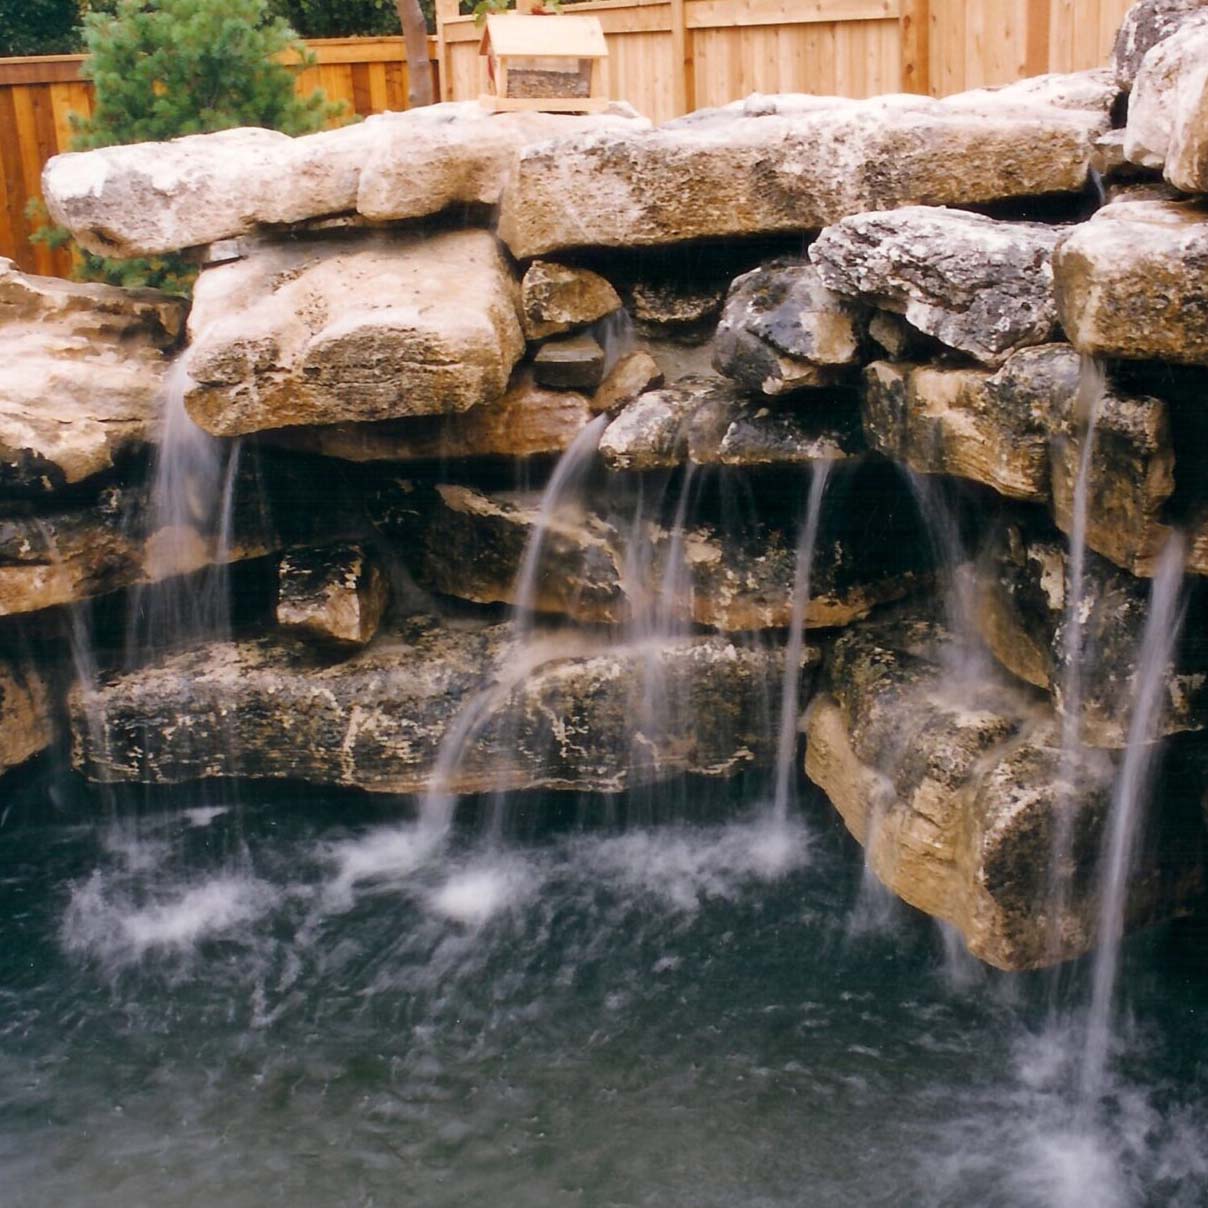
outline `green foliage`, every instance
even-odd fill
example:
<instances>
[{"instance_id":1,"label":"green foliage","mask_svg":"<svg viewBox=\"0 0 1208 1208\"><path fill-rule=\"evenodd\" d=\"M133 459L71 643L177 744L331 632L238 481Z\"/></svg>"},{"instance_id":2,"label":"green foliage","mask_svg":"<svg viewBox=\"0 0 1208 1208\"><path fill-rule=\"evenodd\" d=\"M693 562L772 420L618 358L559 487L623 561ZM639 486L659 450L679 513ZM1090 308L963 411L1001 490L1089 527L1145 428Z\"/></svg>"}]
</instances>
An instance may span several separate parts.
<instances>
[{"instance_id":1,"label":"green foliage","mask_svg":"<svg viewBox=\"0 0 1208 1208\"><path fill-rule=\"evenodd\" d=\"M310 38L331 37L400 35L401 28L394 0L271 0L273 11L287 20L302 36ZM430 31L435 31L434 0L420 0L420 6Z\"/></svg>"},{"instance_id":2,"label":"green foliage","mask_svg":"<svg viewBox=\"0 0 1208 1208\"><path fill-rule=\"evenodd\" d=\"M304 64L313 61L292 29L280 17L269 14L267 0L119 0L115 13L91 12L84 20L84 39L89 55L82 72L96 85L93 117L77 124L77 149L168 138L247 125L261 125L297 135L319 129L342 110L318 91L301 98L294 92L294 70L276 58L293 50Z\"/></svg>"},{"instance_id":3,"label":"green foliage","mask_svg":"<svg viewBox=\"0 0 1208 1208\"><path fill-rule=\"evenodd\" d=\"M489 14L505 12L514 7L514 0L474 0L469 4L468 11L474 15L476 24L481 25ZM561 11L562 7L561 0L544 0L536 7L546 13L556 13ZM468 0L462 0L462 9L466 7Z\"/></svg>"},{"instance_id":4,"label":"green foliage","mask_svg":"<svg viewBox=\"0 0 1208 1208\"><path fill-rule=\"evenodd\" d=\"M80 19L79 0L0 0L0 56L14 56L62 53L77 49L76 29Z\"/></svg>"}]
</instances>

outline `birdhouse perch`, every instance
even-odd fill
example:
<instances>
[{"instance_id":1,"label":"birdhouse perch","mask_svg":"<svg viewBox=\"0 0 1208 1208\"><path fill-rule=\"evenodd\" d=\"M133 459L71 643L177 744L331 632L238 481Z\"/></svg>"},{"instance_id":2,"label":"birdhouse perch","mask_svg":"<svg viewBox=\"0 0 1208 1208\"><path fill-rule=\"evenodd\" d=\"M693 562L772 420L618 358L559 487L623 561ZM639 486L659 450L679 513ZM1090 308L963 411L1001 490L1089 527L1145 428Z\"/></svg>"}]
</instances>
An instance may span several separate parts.
<instances>
[{"instance_id":1,"label":"birdhouse perch","mask_svg":"<svg viewBox=\"0 0 1208 1208\"><path fill-rule=\"evenodd\" d=\"M490 91L480 98L483 106L496 111L599 112L608 107L606 72L608 49L599 19L591 16L511 14L488 15L479 53L487 57Z\"/></svg>"}]
</instances>

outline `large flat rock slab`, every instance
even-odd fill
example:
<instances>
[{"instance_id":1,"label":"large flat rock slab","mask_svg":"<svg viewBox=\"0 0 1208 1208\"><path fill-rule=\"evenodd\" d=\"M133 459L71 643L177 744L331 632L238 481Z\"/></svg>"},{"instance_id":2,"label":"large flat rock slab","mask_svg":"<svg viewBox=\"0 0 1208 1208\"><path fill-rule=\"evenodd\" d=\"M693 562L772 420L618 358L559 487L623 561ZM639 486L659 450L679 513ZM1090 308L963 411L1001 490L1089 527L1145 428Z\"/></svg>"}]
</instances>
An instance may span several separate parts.
<instances>
[{"instance_id":1,"label":"large flat rock slab","mask_svg":"<svg viewBox=\"0 0 1208 1208\"><path fill-rule=\"evenodd\" d=\"M999 365L1015 350L1053 340L1057 327L1051 256L1061 232L1043 224L999 221L983 215L937 207L913 206L849 217L827 228L810 248L810 256L827 288L904 316L912 327L985 364Z\"/></svg>"},{"instance_id":2,"label":"large flat rock slab","mask_svg":"<svg viewBox=\"0 0 1208 1208\"><path fill-rule=\"evenodd\" d=\"M150 290L127 290L101 285L88 285L23 274L9 261L0 259L0 487L9 492L34 496L50 494L102 474L151 443L156 434L164 376L184 327L185 300Z\"/></svg>"},{"instance_id":3,"label":"large flat rock slab","mask_svg":"<svg viewBox=\"0 0 1208 1208\"><path fill-rule=\"evenodd\" d=\"M763 645L743 648L723 638L687 638L642 647L606 646L565 637L518 652L509 645L510 626L448 627L422 617L404 623L347 660L333 662L302 643L279 637L210 645L106 682L90 701L77 689L72 699L75 765L96 781L169 784L215 776L282 778L389 793L420 793L430 786L443 740L467 707L479 710L461 760L439 787L453 794L534 787L611 793L683 774L726 776L771 762L775 741L758 720L766 683L779 674L784 651ZM642 705L654 679L660 682L668 707L654 710ZM104 720L104 741L97 742L84 719L85 703Z\"/></svg>"},{"instance_id":4,"label":"large flat rock slab","mask_svg":"<svg viewBox=\"0 0 1208 1208\"><path fill-rule=\"evenodd\" d=\"M1060 319L1070 341L1082 352L1103 357L1143 360L1165 360L1183 364L1208 364L1208 208L1192 202L1150 201L1119 201L1099 210L1091 220L1074 228L1059 244L1052 260Z\"/></svg>"},{"instance_id":5,"label":"large flat rock slab","mask_svg":"<svg viewBox=\"0 0 1208 1208\"><path fill-rule=\"evenodd\" d=\"M754 97L719 110L706 110L652 130L628 128L551 140L522 149L501 197L500 235L520 260L577 247L655 246L688 240L816 230L860 212L914 204L967 204L1080 190L1086 182L1093 140L1106 131L1115 88L1107 78L1080 77L1076 85L1049 84L971 93L941 101L897 95L862 101L804 95Z\"/></svg>"},{"instance_id":6,"label":"large flat rock slab","mask_svg":"<svg viewBox=\"0 0 1208 1208\"><path fill-rule=\"evenodd\" d=\"M186 362L193 384L186 397L189 414L205 431L226 436L300 425L373 421L466 411L503 396L513 367L524 351L516 281L491 234L472 230L424 236L363 236L351 242L333 240L264 245L248 258L207 270L198 279L189 326L193 341Z\"/></svg>"},{"instance_id":7,"label":"large flat rock slab","mask_svg":"<svg viewBox=\"0 0 1208 1208\"><path fill-rule=\"evenodd\" d=\"M54 221L70 230L82 245L97 254L128 257L160 254L316 218L357 213L372 221L424 217L456 204L494 206L516 151L530 143L581 131L647 124L625 105L592 117L530 113L490 115L475 101L380 115L339 129L294 138L266 129L244 128L185 137L167 142L131 144L55 156L43 171L43 193Z\"/></svg>"}]
</instances>

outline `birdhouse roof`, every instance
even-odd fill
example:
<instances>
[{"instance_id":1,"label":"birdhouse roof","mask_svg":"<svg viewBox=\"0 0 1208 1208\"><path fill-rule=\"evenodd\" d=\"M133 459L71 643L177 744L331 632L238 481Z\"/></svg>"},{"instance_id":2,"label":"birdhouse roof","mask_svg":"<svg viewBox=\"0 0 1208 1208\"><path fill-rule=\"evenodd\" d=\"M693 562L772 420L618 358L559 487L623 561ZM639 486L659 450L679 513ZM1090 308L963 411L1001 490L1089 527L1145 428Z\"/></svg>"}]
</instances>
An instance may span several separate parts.
<instances>
[{"instance_id":1,"label":"birdhouse roof","mask_svg":"<svg viewBox=\"0 0 1208 1208\"><path fill-rule=\"evenodd\" d=\"M601 24L597 17L568 15L538 15L510 13L488 15L480 47L480 54L565 57L594 58L608 57L608 50Z\"/></svg>"}]
</instances>

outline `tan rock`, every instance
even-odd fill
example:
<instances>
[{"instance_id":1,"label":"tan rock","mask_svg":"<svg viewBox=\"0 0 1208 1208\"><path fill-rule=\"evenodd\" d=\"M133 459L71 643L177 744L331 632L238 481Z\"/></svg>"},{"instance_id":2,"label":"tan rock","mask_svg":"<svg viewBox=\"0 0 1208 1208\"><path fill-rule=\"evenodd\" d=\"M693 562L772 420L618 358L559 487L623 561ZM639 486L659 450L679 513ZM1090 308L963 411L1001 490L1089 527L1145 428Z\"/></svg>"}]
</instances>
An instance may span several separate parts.
<instances>
[{"instance_id":1,"label":"tan rock","mask_svg":"<svg viewBox=\"0 0 1208 1208\"><path fill-rule=\"evenodd\" d=\"M1067 233L1052 257L1057 303L1062 326L1074 347L1093 356L1141 360L1158 359L1184 364L1208 364L1208 307L1205 303L1203 266L1208 262L1208 209L1190 202L1135 201L1112 203Z\"/></svg>"},{"instance_id":2,"label":"tan rock","mask_svg":"<svg viewBox=\"0 0 1208 1208\"><path fill-rule=\"evenodd\" d=\"M190 326L193 339L187 366L194 383L186 398L190 416L204 429L216 435L234 435L295 425L377 420L464 411L500 397L523 350L515 283L492 236L476 230L422 237L366 236L352 243L336 241L266 245L248 259L206 270L198 280Z\"/></svg>"},{"instance_id":3,"label":"tan rock","mask_svg":"<svg viewBox=\"0 0 1208 1208\"><path fill-rule=\"evenodd\" d=\"M282 558L278 572L278 590L275 614L278 627L316 644L345 648L364 647L375 635L389 599L389 585L379 562L360 545L344 543L338 545L290 551Z\"/></svg>"},{"instance_id":4,"label":"tan rock","mask_svg":"<svg viewBox=\"0 0 1208 1208\"><path fill-rule=\"evenodd\" d=\"M1205 7L1205 0L1138 0L1128 10L1118 31L1111 57L1112 69L1118 87L1126 92L1133 88L1136 77L1145 57L1154 46L1177 33L1190 21L1196 20Z\"/></svg>"},{"instance_id":5,"label":"tan rock","mask_svg":"<svg viewBox=\"0 0 1208 1208\"><path fill-rule=\"evenodd\" d=\"M647 351L639 350L620 357L592 396L589 406L594 413L615 413L632 402L647 390L663 384L663 374L654 358Z\"/></svg>"},{"instance_id":6,"label":"tan rock","mask_svg":"<svg viewBox=\"0 0 1208 1208\"><path fill-rule=\"evenodd\" d=\"M952 474L982 483L1010 498L1046 503L1050 496L1049 447L1053 407L1072 399L1079 382L1079 356L1067 345L1047 345L1015 353L998 372L878 361L866 369L863 411L865 431L873 448L923 474Z\"/></svg>"},{"instance_id":7,"label":"tan rock","mask_svg":"<svg viewBox=\"0 0 1208 1208\"><path fill-rule=\"evenodd\" d=\"M521 282L521 305L526 337L530 340L538 340L587 325L618 309L622 303L616 291L606 279L590 270L561 265L548 261L537 260L528 267Z\"/></svg>"},{"instance_id":8,"label":"tan rock","mask_svg":"<svg viewBox=\"0 0 1208 1208\"><path fill-rule=\"evenodd\" d=\"M153 441L158 427L160 394L171 351L184 325L185 301L151 290L133 291L106 286L79 284L21 273L9 261L0 259L0 486L22 494L46 494L104 472Z\"/></svg>"},{"instance_id":9,"label":"tan rock","mask_svg":"<svg viewBox=\"0 0 1208 1208\"><path fill-rule=\"evenodd\" d=\"M0 664L0 774L23 763L50 746L54 739L54 730L48 686L40 671L28 660L6 660Z\"/></svg>"},{"instance_id":10,"label":"tan rock","mask_svg":"<svg viewBox=\"0 0 1208 1208\"><path fill-rule=\"evenodd\" d=\"M817 230L851 214L912 204L966 204L1081 189L1086 181L1092 141L1108 129L1111 85L1081 83L1076 87L988 91L940 101L919 97L891 96L862 101L812 96L754 97L721 110L703 111L651 131L627 129L553 140L523 149L501 198L500 234L517 258L525 259L572 247L654 246L692 239Z\"/></svg>"},{"instance_id":11,"label":"tan rock","mask_svg":"<svg viewBox=\"0 0 1208 1208\"><path fill-rule=\"evenodd\" d=\"M464 458L495 457L521 458L562 453L592 418L593 404L578 392L549 390L535 385L529 370L518 370L507 392L501 398L453 415L431 416L363 424L339 424L284 429L266 434L266 439L279 446L354 462L407 462Z\"/></svg>"}]
</instances>

